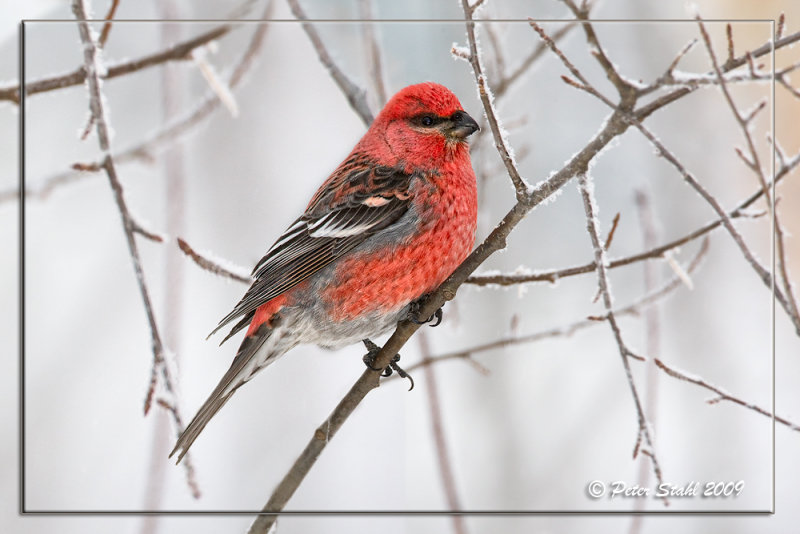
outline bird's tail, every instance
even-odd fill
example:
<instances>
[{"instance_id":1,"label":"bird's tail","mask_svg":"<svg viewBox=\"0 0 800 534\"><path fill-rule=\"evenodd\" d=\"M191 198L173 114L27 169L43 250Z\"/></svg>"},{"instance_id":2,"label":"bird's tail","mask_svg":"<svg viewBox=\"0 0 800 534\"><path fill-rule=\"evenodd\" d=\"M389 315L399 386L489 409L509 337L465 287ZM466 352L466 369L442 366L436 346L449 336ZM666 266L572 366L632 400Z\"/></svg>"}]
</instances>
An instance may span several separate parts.
<instances>
[{"instance_id":1,"label":"bird's tail","mask_svg":"<svg viewBox=\"0 0 800 534\"><path fill-rule=\"evenodd\" d=\"M235 390L246 382L260 370L273 361L286 350L275 351L274 342L278 340L273 337L273 343L264 345L266 341L272 337L273 331L265 322L253 333L245 337L230 367L211 394L179 437L175 446L169 456L170 458L180 450L176 463L180 462L183 457L213 416L220 410L233 394Z\"/></svg>"}]
</instances>

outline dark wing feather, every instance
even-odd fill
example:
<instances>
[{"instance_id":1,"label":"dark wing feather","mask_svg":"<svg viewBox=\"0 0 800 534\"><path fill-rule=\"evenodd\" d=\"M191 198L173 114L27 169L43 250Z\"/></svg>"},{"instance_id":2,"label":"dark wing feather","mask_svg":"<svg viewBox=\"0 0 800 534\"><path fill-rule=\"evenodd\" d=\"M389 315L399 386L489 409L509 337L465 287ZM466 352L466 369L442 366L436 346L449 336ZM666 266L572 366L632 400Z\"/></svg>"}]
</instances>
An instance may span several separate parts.
<instances>
[{"instance_id":1,"label":"dark wing feather","mask_svg":"<svg viewBox=\"0 0 800 534\"><path fill-rule=\"evenodd\" d=\"M235 319L243 316L223 342L248 325L258 307L294 287L360 244L371 235L395 223L407 212L410 200L409 187L414 176L396 168L380 166L358 153L347 160L326 182L315 195L305 213L292 224L253 269L254 282L234 309L222 319L211 335Z\"/></svg>"}]
</instances>

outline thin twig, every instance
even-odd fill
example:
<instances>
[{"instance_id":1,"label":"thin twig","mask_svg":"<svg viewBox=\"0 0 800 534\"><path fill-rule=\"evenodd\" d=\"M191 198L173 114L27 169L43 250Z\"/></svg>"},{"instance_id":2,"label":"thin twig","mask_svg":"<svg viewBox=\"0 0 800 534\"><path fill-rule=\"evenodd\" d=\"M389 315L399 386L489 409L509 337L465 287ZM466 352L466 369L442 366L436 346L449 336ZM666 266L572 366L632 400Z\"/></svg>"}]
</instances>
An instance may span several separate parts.
<instances>
[{"instance_id":1,"label":"thin twig","mask_svg":"<svg viewBox=\"0 0 800 534\"><path fill-rule=\"evenodd\" d=\"M116 12L119 6L120 0L112 0L111 5L105 17L106 22L103 26L100 36L98 40L98 45L100 48L104 48L110 33L112 26L112 22Z\"/></svg>"},{"instance_id":2,"label":"thin twig","mask_svg":"<svg viewBox=\"0 0 800 534\"><path fill-rule=\"evenodd\" d=\"M507 286L532 282L547 282L554 283L563 278L593 272L596 268L596 264L592 262L583 265L569 268L524 274L473 275L467 279L465 283L483 286L490 285ZM701 237L720 227L722 223L721 218L709 223L675 240L635 255L609 261L608 269L612 269L651 259L663 259L667 253ZM727 214L731 219L749 216L746 209L763 196L763 189L760 188ZM776 174L776 184L793 169L800 165L800 152L795 157L788 161Z\"/></svg>"},{"instance_id":3,"label":"thin twig","mask_svg":"<svg viewBox=\"0 0 800 534\"><path fill-rule=\"evenodd\" d=\"M600 288L606 313L606 318L612 331L618 347L636 409L639 429L638 433L636 450L639 450L639 440L643 439L647 447L647 452L652 464L654 474L659 484L663 484L663 475L655 451L655 446L650 434L650 427L638 394L629 363L629 357L632 353L625 344L613 310L612 296L606 270L605 251L601 244L596 215L597 211L591 184L586 174L582 173L578 175L579 187L583 201L587 224L587 228L595 254L595 261L598 266L597 272L598 284ZM665 506L669 502L664 498Z\"/></svg>"},{"instance_id":4,"label":"thin twig","mask_svg":"<svg viewBox=\"0 0 800 534\"><path fill-rule=\"evenodd\" d=\"M757 112L764 107L763 105L756 107L747 118L741 114L731 95L713 49L709 35L702 21L698 16L698 25L721 90L730 109L745 138L749 153L749 166L756 176L763 190L766 204L771 217L776 249L776 264L783 291L788 305L787 312L792 318L795 325L800 325L800 312L792 290L791 280L788 273L784 241L784 233L778 217L775 212L768 184L750 129L750 122ZM729 53L729 62L733 60L733 48L732 33L728 23ZM747 55L748 59L752 57L748 52ZM800 336L800 326L798 326L798 333Z\"/></svg>"},{"instance_id":5,"label":"thin twig","mask_svg":"<svg viewBox=\"0 0 800 534\"><path fill-rule=\"evenodd\" d=\"M526 72L530 69L530 68L539 58L543 56L548 47L543 43L538 43L532 51L512 73L500 79L497 83L493 84L493 92L496 100L507 92L510 87ZM564 38L569 32L577 26L577 22L569 22L553 34L552 39L557 42Z\"/></svg>"},{"instance_id":6,"label":"thin twig","mask_svg":"<svg viewBox=\"0 0 800 534\"><path fill-rule=\"evenodd\" d=\"M475 23L472 17L474 9L470 7L468 0L461 0L466 22L466 30L470 53L468 60L472 68L481 101L483 105L486 118L490 126L497 150L504 164L516 191L516 196L518 201L526 198L530 191L530 187L520 174L510 150L506 143L493 104L492 95L482 68L479 50L475 33Z\"/></svg>"},{"instance_id":7,"label":"thin twig","mask_svg":"<svg viewBox=\"0 0 800 534\"><path fill-rule=\"evenodd\" d=\"M160 369L163 387L170 396L174 395L174 382L165 358L165 350L155 317L135 238L135 225L125 201L122 185L119 180L111 153L109 129L101 89L100 66L100 53L87 20L84 0L72 0L72 10L77 20L80 38L83 45L84 59L90 111L93 116L100 150L105 154L102 165L108 177L121 218L134 271L149 325L153 355L153 369L150 386L144 404L144 413L148 414L155 392L155 377L156 369ZM181 432L183 427L180 415L177 409L172 412L177 432ZM191 462L185 468L190 487L197 487L193 480L193 468Z\"/></svg>"},{"instance_id":8,"label":"thin twig","mask_svg":"<svg viewBox=\"0 0 800 534\"><path fill-rule=\"evenodd\" d=\"M566 81L575 87L593 95L619 114L619 118L625 122L637 128L653 145L661 156L672 164L689 184L712 208L717 214L722 224L731 236L747 261L753 268L764 283L774 293L775 297L784 309L795 327L796 332L800 336L800 316L794 314L792 307L780 289L773 284L773 277L757 260L744 242L743 238L734 227L729 216L722 208L719 203L680 162L643 124L640 118L641 110L633 113L629 111L635 105L636 97L629 94L620 94L621 100L624 104L616 105L598 91L590 84L586 80L558 48L534 22L530 21L532 25L567 67L582 83Z\"/></svg>"},{"instance_id":9,"label":"thin twig","mask_svg":"<svg viewBox=\"0 0 800 534\"><path fill-rule=\"evenodd\" d=\"M607 315L601 315L579 320L566 325L520 336L511 336L433 357L433 360L438 361L442 359L467 358L473 354L520 344L527 344L547 339L563 337L570 337L577 332L599 324L606 319ZM614 313L617 318L625 316L637 316L654 304L660 301L683 285L681 278L677 275L663 286L646 294L630 304L615 309ZM707 252L709 245L709 241L707 237L702 243L700 248L688 265L687 270L690 274L696 269ZM408 366L407 371L413 370L416 366Z\"/></svg>"},{"instance_id":10,"label":"thin twig","mask_svg":"<svg viewBox=\"0 0 800 534\"><path fill-rule=\"evenodd\" d=\"M600 43L593 26L589 19L589 10L587 5L583 4L580 8L571 0L561 0L573 13L579 21L582 21L581 25L586 36L587 41L591 48L592 54L596 59L606 73L607 77L616 88L622 100L621 106L625 108L625 103L629 101L635 100L636 88L620 74L615 66L607 56L603 48Z\"/></svg>"},{"instance_id":11,"label":"thin twig","mask_svg":"<svg viewBox=\"0 0 800 534\"><path fill-rule=\"evenodd\" d=\"M220 99L212 92L204 97L203 101L182 117L171 122L142 142L122 151L111 153L117 165L136 161L152 161L159 150L164 150L183 138L221 105ZM101 161L89 163L77 163L72 166L72 170L56 174L46 179L41 187L35 190L26 189L25 194L26 200L31 198L46 200L54 190L92 176L102 170ZM226 85L232 89L240 85L253 65L263 43L269 24L261 23L255 30L248 45L233 70ZM0 203L17 199L19 195L19 188L0 193ZM260 19L267 21L271 18L276 3L272 0L268 0Z\"/></svg>"},{"instance_id":12,"label":"thin twig","mask_svg":"<svg viewBox=\"0 0 800 534\"><path fill-rule=\"evenodd\" d=\"M797 333L800 337L800 316L796 315L783 292L773 282L773 276L760 263L746 245L742 236L735 228L729 216L720 205L716 198L707 191L699 182L667 148L639 121L632 115L626 113L624 117L644 135L656 149L660 155L670 163L690 186L703 198L716 213L720 219L722 225L728 232L746 260L756 272L766 287L773 291L776 299L785 310Z\"/></svg>"},{"instance_id":13,"label":"thin twig","mask_svg":"<svg viewBox=\"0 0 800 534\"><path fill-rule=\"evenodd\" d=\"M642 121L656 111L677 100L693 92L697 89L696 84L679 88L649 102L636 111L636 119ZM772 53L777 50L788 46L800 40L800 31L774 41L770 41L755 49L748 52L753 58L757 58ZM723 66L721 70L726 73L747 63L747 59L746 55L742 55L728 65ZM638 89L638 96L642 96L659 89L662 85L653 84L645 88ZM709 72L709 76L713 74Z\"/></svg>"},{"instance_id":14,"label":"thin twig","mask_svg":"<svg viewBox=\"0 0 800 534\"><path fill-rule=\"evenodd\" d=\"M357 85L351 80L344 73L333 60L330 55L314 25L308 21L307 16L297 0L287 0L294 16L301 21L301 25L312 44L321 62L340 89L353 109L367 127L372 123L374 116L367 103L365 90Z\"/></svg>"},{"instance_id":15,"label":"thin twig","mask_svg":"<svg viewBox=\"0 0 800 534\"><path fill-rule=\"evenodd\" d=\"M800 432L800 425L792 422L785 418L774 415L768 410L746 401L720 388L709 383L701 378L689 374L669 366L659 359L657 357L654 361L657 367L674 378L694 384L715 393L718 396L708 402L713 403L723 400L729 401L761 414L771 419L774 417L775 421L786 426L794 431Z\"/></svg>"},{"instance_id":16,"label":"thin twig","mask_svg":"<svg viewBox=\"0 0 800 534\"><path fill-rule=\"evenodd\" d=\"M134 60L108 66L102 78L106 80L125 75L171 61L180 61L187 60L191 51L223 36L232 30L232 26L227 24L216 27L193 38L177 44L165 50ZM87 78L85 67L80 67L73 72L30 82L25 85L26 96L83 84ZM5 100L19 104L19 84L0 88L0 101Z\"/></svg>"},{"instance_id":17,"label":"thin twig","mask_svg":"<svg viewBox=\"0 0 800 534\"><path fill-rule=\"evenodd\" d=\"M178 246L182 252L188 256L200 267L216 275L229 278L239 282L249 284L253 281L251 277L240 274L222 266L219 262L210 259L198 253L182 238L178 237L177 242Z\"/></svg>"}]
</instances>

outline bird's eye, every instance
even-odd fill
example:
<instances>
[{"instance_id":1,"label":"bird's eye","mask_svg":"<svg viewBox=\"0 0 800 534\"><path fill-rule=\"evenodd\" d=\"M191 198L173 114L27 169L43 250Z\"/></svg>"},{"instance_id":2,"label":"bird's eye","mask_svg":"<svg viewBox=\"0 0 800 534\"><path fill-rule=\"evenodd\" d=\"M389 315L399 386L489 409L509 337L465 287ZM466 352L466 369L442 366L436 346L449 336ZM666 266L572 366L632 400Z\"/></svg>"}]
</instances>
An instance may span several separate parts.
<instances>
[{"instance_id":1,"label":"bird's eye","mask_svg":"<svg viewBox=\"0 0 800 534\"><path fill-rule=\"evenodd\" d=\"M428 116L423 116L420 121L422 125L428 127L433 125L434 124L434 120L432 117Z\"/></svg>"}]
</instances>

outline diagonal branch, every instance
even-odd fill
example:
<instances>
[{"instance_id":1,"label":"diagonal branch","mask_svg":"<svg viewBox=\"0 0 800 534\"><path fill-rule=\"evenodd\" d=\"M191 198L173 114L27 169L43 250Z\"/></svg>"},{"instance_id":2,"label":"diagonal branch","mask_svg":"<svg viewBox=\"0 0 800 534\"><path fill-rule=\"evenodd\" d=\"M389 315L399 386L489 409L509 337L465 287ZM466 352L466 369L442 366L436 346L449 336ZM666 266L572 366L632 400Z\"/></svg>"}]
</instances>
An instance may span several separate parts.
<instances>
[{"instance_id":1,"label":"diagonal branch","mask_svg":"<svg viewBox=\"0 0 800 534\"><path fill-rule=\"evenodd\" d=\"M518 202L530 193L530 186L518 172L514 158L505 139L494 108L492 94L483 71L475 31L475 22L472 17L474 8L470 7L468 0L461 0L466 22L466 30L470 53L467 59L471 65L481 101L498 151L516 191L516 195Z\"/></svg>"},{"instance_id":2,"label":"diagonal branch","mask_svg":"<svg viewBox=\"0 0 800 534\"><path fill-rule=\"evenodd\" d=\"M598 285L601 292L608 322L618 346L623 365L634 402L637 414L639 428L636 448L634 452L634 458L639 448L639 440L643 439L648 449L644 451L651 460L654 474L659 484L663 483L663 477L650 432L649 426L633 377L630 366L629 357L632 353L625 344L613 309L612 297L607 272L606 252L601 243L597 223L597 211L593 193L593 186L584 172L578 176L580 190L583 201L587 224L587 230L590 236L595 255L595 261L598 266L597 271ZM669 502L664 498L665 506Z\"/></svg>"},{"instance_id":3,"label":"diagonal branch","mask_svg":"<svg viewBox=\"0 0 800 534\"><path fill-rule=\"evenodd\" d=\"M172 121L143 141L127 149L112 153L115 163L120 164L135 161L150 161L158 152L167 148L182 139L206 118L210 116L221 104L219 98L211 91L201 102L182 117ZM25 188L25 198L37 198L44 201L55 190L61 187L91 176L95 173L102 171L101 161L74 164L71 170L56 174L46 179L41 187L35 190ZM234 68L227 82L227 86L232 89L240 85L252 67L264 41L269 24L261 23L257 27L252 36L247 47ZM17 199L19 195L18 187L0 193L0 203ZM276 3L272 0L268 0L261 16L261 20L270 20Z\"/></svg>"},{"instance_id":4,"label":"diagonal branch","mask_svg":"<svg viewBox=\"0 0 800 534\"><path fill-rule=\"evenodd\" d=\"M756 176L762 188L767 206L771 217L776 251L777 267L783 289L788 305L787 312L794 319L796 323L800 323L800 312L793 294L792 287L786 264L786 256L784 244L784 233L777 214L774 209L774 204L767 181L750 129L750 124L754 116L762 107L757 107L747 118L742 115L731 95L713 49L709 35L702 21L698 16L698 25L721 90L730 109L745 138L749 153L749 166ZM727 63L733 61L733 40L731 27L728 23L729 59ZM748 53L747 58L751 57Z\"/></svg>"},{"instance_id":5,"label":"diagonal branch","mask_svg":"<svg viewBox=\"0 0 800 534\"><path fill-rule=\"evenodd\" d=\"M366 101L366 91L351 81L336 64L331 57L314 25L308 21L308 17L300 5L298 0L287 0L294 16L298 19L317 53L320 60L347 99L350 105L358 115L367 127L371 124L374 117Z\"/></svg>"},{"instance_id":6,"label":"diagonal branch","mask_svg":"<svg viewBox=\"0 0 800 534\"><path fill-rule=\"evenodd\" d=\"M107 71L100 77L105 80L128 74L171 61L179 61L188 60L192 51L222 37L234 28L228 23L214 28L195 37L177 44L165 50L130 61L107 67ZM83 66L70 73L29 82L25 86L26 97L32 95L79 85L87 81L88 77L86 67ZM4 100L19 104L19 84L8 86L0 87L0 101Z\"/></svg>"},{"instance_id":7,"label":"diagonal branch","mask_svg":"<svg viewBox=\"0 0 800 534\"><path fill-rule=\"evenodd\" d=\"M100 148L105 155L102 161L102 167L107 174L122 221L128 247L136 278L150 329L153 358L153 365L149 389L144 408L145 414L149 411L155 393L156 373L160 370L164 388L170 396L174 396L174 383L165 358L165 348L160 335L144 274L135 236L137 226L131 215L124 197L123 189L116 172L114 161L111 155L109 128L101 88L101 73L100 53L92 31L87 21L85 4L84 0L73 0L72 9L78 22L78 28L84 52L84 66L90 103L89 105ZM186 469L189 484L196 496L200 496L194 477L194 471L190 461ZM177 430L181 431L183 427L180 415L177 409L171 411Z\"/></svg>"},{"instance_id":8,"label":"diagonal branch","mask_svg":"<svg viewBox=\"0 0 800 534\"><path fill-rule=\"evenodd\" d=\"M465 283L483 286L490 285L507 286L530 282L547 282L554 283L560 279L586 273L593 272L596 268L596 264L592 262L584 265L562 269L524 274L481 274L470 276ZM682 237L641 253L609 261L608 268L612 269L651 259L663 259L667 253L701 237L720 227L722 223L721 219L716 219ZM727 214L732 219L742 217L753 217L745 210L757 200L763 196L764 190L759 188L756 192L743 201L734 209ZM794 168L800 164L800 153L776 173L776 184Z\"/></svg>"}]
</instances>

